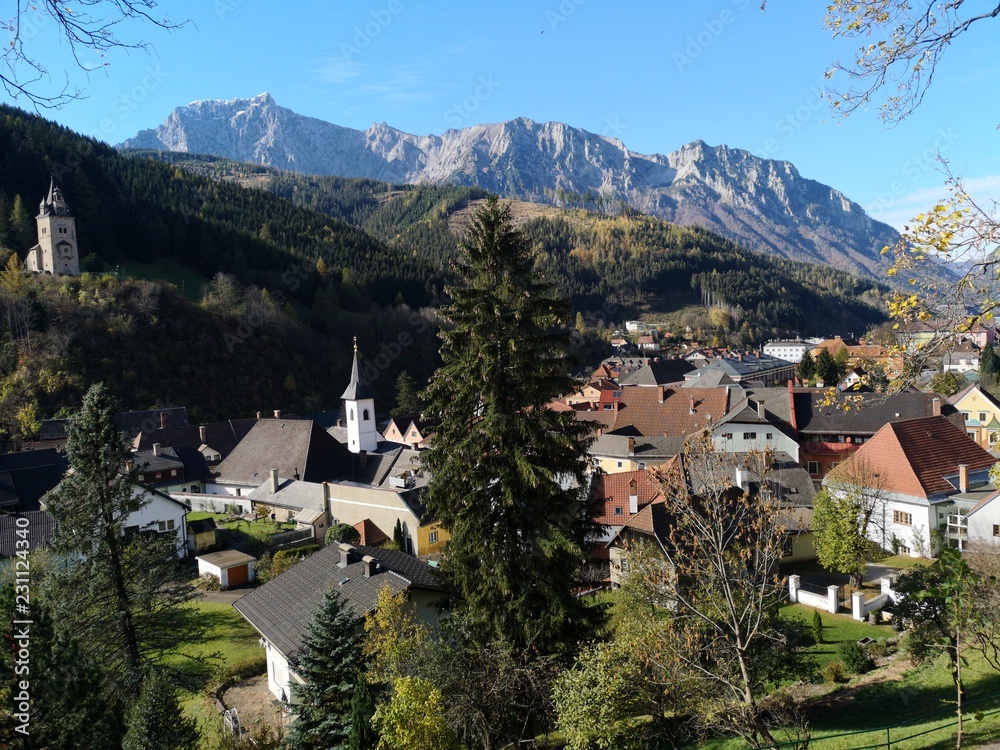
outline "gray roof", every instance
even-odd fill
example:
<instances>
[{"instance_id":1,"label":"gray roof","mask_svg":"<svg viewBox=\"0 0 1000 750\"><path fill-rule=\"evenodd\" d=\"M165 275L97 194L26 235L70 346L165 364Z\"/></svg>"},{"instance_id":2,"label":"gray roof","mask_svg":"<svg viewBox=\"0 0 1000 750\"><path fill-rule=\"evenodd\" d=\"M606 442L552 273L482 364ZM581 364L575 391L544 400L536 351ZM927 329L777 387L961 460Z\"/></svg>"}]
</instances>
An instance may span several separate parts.
<instances>
[{"instance_id":1,"label":"gray roof","mask_svg":"<svg viewBox=\"0 0 1000 750\"><path fill-rule=\"evenodd\" d=\"M279 477L278 482L278 493L273 492L270 478L268 477L261 485L248 494L247 498L254 502L285 508L300 510L305 509L321 511L326 507L322 483L309 482Z\"/></svg>"},{"instance_id":2,"label":"gray roof","mask_svg":"<svg viewBox=\"0 0 1000 750\"><path fill-rule=\"evenodd\" d=\"M196 559L201 560L220 568L228 568L252 562L256 562L257 558L237 550L224 550L197 556Z\"/></svg>"},{"instance_id":3,"label":"gray roof","mask_svg":"<svg viewBox=\"0 0 1000 750\"><path fill-rule=\"evenodd\" d=\"M707 388L722 387L730 385L737 385L735 381L727 374L719 370L714 370L703 367L697 373L693 373L685 382L682 387L689 388Z\"/></svg>"},{"instance_id":4,"label":"gray roof","mask_svg":"<svg viewBox=\"0 0 1000 750\"><path fill-rule=\"evenodd\" d=\"M624 385L655 386L682 382L687 374L696 369L694 365L682 359L667 359L665 360L655 360L619 378L619 384Z\"/></svg>"},{"instance_id":5,"label":"gray roof","mask_svg":"<svg viewBox=\"0 0 1000 750\"><path fill-rule=\"evenodd\" d=\"M794 363L767 355L744 354L736 356L728 356L714 359L709 361L702 370L706 372L716 370L733 378L748 379L755 375L783 368L792 367ZM703 377L703 372L690 374L688 377Z\"/></svg>"},{"instance_id":6,"label":"gray roof","mask_svg":"<svg viewBox=\"0 0 1000 750\"><path fill-rule=\"evenodd\" d=\"M276 468L280 476L293 477L298 473L300 479L311 482L321 482L349 475L351 469L350 452L312 420L279 419L265 419L257 422L246 436L217 468L218 483L229 482L251 486L260 486L268 477L268 470Z\"/></svg>"},{"instance_id":7,"label":"gray roof","mask_svg":"<svg viewBox=\"0 0 1000 750\"><path fill-rule=\"evenodd\" d=\"M355 338L355 343L351 379L341 398L345 400L349 400L374 399L374 392L365 379L363 374L359 365L359 357Z\"/></svg>"},{"instance_id":8,"label":"gray roof","mask_svg":"<svg viewBox=\"0 0 1000 750\"><path fill-rule=\"evenodd\" d=\"M380 563L372 577L365 577L366 563L359 561L340 568L341 550L335 545L328 545L295 565L289 570L243 597L233 605L259 633L293 663L303 635L327 589L336 588L357 617L362 617L374 610L379 591L386 586L393 594L413 588L435 591L444 591L429 565L404 553L363 546L354 547L359 557L369 555Z\"/></svg>"},{"instance_id":9,"label":"gray roof","mask_svg":"<svg viewBox=\"0 0 1000 750\"><path fill-rule=\"evenodd\" d=\"M40 499L49 491L59 484L68 469L68 462L64 454L53 448L43 449L0 455L0 506L8 511L15 510L23 512L40 510Z\"/></svg>"},{"instance_id":10,"label":"gray roof","mask_svg":"<svg viewBox=\"0 0 1000 750\"><path fill-rule=\"evenodd\" d=\"M796 389L793 393L796 427L800 433L825 434L874 434L886 424L902 420L933 416L933 398L940 400L941 415L951 418L957 417L956 426L964 427L960 414L945 398L934 393L904 392L888 395L859 393L846 395L839 392L835 395L838 403L827 406L823 405L826 395L826 390ZM842 408L843 402L849 397L860 402L851 404L849 409Z\"/></svg>"},{"instance_id":11,"label":"gray roof","mask_svg":"<svg viewBox=\"0 0 1000 750\"><path fill-rule=\"evenodd\" d=\"M136 466L143 472L164 471L168 471L172 469L184 469L184 464L173 448L163 448L161 447L158 454L154 454L152 450L135 451L133 455Z\"/></svg>"},{"instance_id":12,"label":"gray roof","mask_svg":"<svg viewBox=\"0 0 1000 750\"><path fill-rule=\"evenodd\" d=\"M51 539L54 533L56 522L46 511L37 510L22 513L0 514L0 558L13 557L17 552L18 533L25 526L18 526L18 518L27 520L28 546L28 551L45 546Z\"/></svg>"},{"instance_id":13,"label":"gray roof","mask_svg":"<svg viewBox=\"0 0 1000 750\"><path fill-rule=\"evenodd\" d=\"M174 424L168 421L168 427L164 429L159 428L141 432L133 446L138 449L150 449L153 443L160 443L162 447L171 447L181 445L199 446L203 444L219 452L222 458L227 457L258 420L252 417L198 425ZM205 439L200 439L203 430Z\"/></svg>"},{"instance_id":14,"label":"gray roof","mask_svg":"<svg viewBox=\"0 0 1000 750\"><path fill-rule=\"evenodd\" d=\"M629 457L628 445L630 439L634 439L634 451L632 455L636 460L647 460L666 459L676 455L683 449L685 438L680 436L635 436L631 438L629 436L606 433L598 437L590 446L588 453L593 456Z\"/></svg>"}]
</instances>

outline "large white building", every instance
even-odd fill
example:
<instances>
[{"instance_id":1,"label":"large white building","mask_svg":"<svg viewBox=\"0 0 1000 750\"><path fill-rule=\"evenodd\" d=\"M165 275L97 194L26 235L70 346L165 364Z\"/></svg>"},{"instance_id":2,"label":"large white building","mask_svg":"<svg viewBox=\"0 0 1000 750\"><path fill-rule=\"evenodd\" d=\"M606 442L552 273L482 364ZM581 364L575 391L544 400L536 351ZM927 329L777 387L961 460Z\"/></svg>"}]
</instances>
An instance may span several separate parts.
<instances>
[{"instance_id":1,"label":"large white building","mask_svg":"<svg viewBox=\"0 0 1000 750\"><path fill-rule=\"evenodd\" d=\"M765 344L762 350L764 354L779 359L798 364L805 352L812 349L813 345L805 341L793 340L778 340L769 342Z\"/></svg>"}]
</instances>

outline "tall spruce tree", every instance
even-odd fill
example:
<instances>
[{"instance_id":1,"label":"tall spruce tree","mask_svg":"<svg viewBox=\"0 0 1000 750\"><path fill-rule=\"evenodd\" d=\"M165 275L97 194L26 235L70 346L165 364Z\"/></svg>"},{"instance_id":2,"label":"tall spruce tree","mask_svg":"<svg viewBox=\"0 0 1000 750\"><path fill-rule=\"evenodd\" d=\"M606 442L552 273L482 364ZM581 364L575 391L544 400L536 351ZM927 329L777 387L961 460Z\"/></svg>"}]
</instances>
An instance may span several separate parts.
<instances>
[{"instance_id":1,"label":"tall spruce tree","mask_svg":"<svg viewBox=\"0 0 1000 750\"><path fill-rule=\"evenodd\" d=\"M132 455L125 437L115 425L116 409L102 383L89 388L79 413L68 423L66 453L72 471L46 499L47 509L58 522L53 548L70 560L66 567L53 575L52 599L61 623L71 628L91 659L102 665L105 677L105 697L113 707L130 702L139 692L147 665L191 641L203 629L181 605L194 595L178 563L176 534L143 529L126 534L129 518L149 501L138 482L140 467L131 463Z\"/></svg>"},{"instance_id":2,"label":"tall spruce tree","mask_svg":"<svg viewBox=\"0 0 1000 750\"><path fill-rule=\"evenodd\" d=\"M571 390L569 352L569 305L552 294L551 285L535 277L530 245L513 224L509 208L491 196L475 214L467 228L458 269L465 285L449 289L454 301L443 310L451 324L441 333L443 366L434 374L425 394L428 416L440 423L424 462L432 478L426 494L429 510L451 534L440 572L478 641L498 639L542 653L555 653L586 636L594 609L586 610L571 592L582 558L587 512L583 493L587 426L567 414L545 408L552 399Z\"/></svg>"},{"instance_id":3,"label":"tall spruce tree","mask_svg":"<svg viewBox=\"0 0 1000 750\"><path fill-rule=\"evenodd\" d=\"M1000 369L1000 361L997 356L994 347L988 343L983 348L980 357L980 363L979 370L982 375L996 375Z\"/></svg>"},{"instance_id":4,"label":"tall spruce tree","mask_svg":"<svg viewBox=\"0 0 1000 750\"><path fill-rule=\"evenodd\" d=\"M289 742L297 750L331 750L348 748L352 721L352 700L356 682L360 679L361 631L360 622L342 600L336 587L327 591L315 612L301 643L298 658L299 663L298 674L305 680L305 684L292 686L292 696L297 717L289 729Z\"/></svg>"},{"instance_id":5,"label":"tall spruce tree","mask_svg":"<svg viewBox=\"0 0 1000 750\"><path fill-rule=\"evenodd\" d=\"M812 378L815 373L816 367L816 363L809 350L806 350L803 354L797 368L797 373L798 377L804 380L808 380Z\"/></svg>"},{"instance_id":6,"label":"tall spruce tree","mask_svg":"<svg viewBox=\"0 0 1000 750\"><path fill-rule=\"evenodd\" d=\"M419 403L413 380L407 371L402 371L398 377L396 383L396 407L391 411L390 416L394 417L409 416L415 416L419 411Z\"/></svg>"},{"instance_id":7,"label":"tall spruce tree","mask_svg":"<svg viewBox=\"0 0 1000 750\"><path fill-rule=\"evenodd\" d=\"M127 731L121 746L122 750L195 750L199 744L199 735L194 720L183 715L175 687L165 675L153 670L144 681L141 691L126 715Z\"/></svg>"},{"instance_id":8,"label":"tall spruce tree","mask_svg":"<svg viewBox=\"0 0 1000 750\"><path fill-rule=\"evenodd\" d=\"M366 675L362 674L357 681L351 703L350 726L348 741L349 750L370 750L379 744L379 736L372 722L376 707L375 700Z\"/></svg>"},{"instance_id":9,"label":"tall spruce tree","mask_svg":"<svg viewBox=\"0 0 1000 750\"><path fill-rule=\"evenodd\" d=\"M815 374L818 379L823 381L827 386L834 385L833 381L837 376L837 364L834 358L830 353L828 349L823 348L816 357L815 364Z\"/></svg>"}]
</instances>

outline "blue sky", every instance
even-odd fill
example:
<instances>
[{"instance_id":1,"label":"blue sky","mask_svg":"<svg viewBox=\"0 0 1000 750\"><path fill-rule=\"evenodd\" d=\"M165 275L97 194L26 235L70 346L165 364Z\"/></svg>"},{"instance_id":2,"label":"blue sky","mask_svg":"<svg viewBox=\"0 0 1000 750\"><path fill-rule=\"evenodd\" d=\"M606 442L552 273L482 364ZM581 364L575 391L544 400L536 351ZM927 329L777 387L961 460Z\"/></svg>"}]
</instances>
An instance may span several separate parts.
<instances>
[{"instance_id":1,"label":"blue sky","mask_svg":"<svg viewBox=\"0 0 1000 750\"><path fill-rule=\"evenodd\" d=\"M51 24L39 24L32 39L53 76L53 89L66 79L87 89L87 98L45 115L77 130L116 144L141 129L158 126L173 108L198 99L244 98L268 91L282 107L350 127L365 128L379 120L417 135L522 116L539 121L556 120L623 140L629 148L644 153L667 152L697 138L792 162L803 175L834 186L879 218L897 226L944 194L935 156L940 151L980 198L1000 198L1000 45L996 44L1000 21L982 23L947 51L922 108L898 126L884 128L873 109L838 120L820 98L831 62L851 59L855 40L835 40L822 27L825 2L770 0L764 13L756 0L721 0L611 3L594 0L507 0L501 3L419 2L415 0L301 0L280 5L260 0L173 0L158 9L172 20L190 23L170 33L153 28L122 29L122 36L149 41L151 49L86 56L83 62L99 69L88 74L70 66L66 49L51 37Z\"/></svg>"}]
</instances>

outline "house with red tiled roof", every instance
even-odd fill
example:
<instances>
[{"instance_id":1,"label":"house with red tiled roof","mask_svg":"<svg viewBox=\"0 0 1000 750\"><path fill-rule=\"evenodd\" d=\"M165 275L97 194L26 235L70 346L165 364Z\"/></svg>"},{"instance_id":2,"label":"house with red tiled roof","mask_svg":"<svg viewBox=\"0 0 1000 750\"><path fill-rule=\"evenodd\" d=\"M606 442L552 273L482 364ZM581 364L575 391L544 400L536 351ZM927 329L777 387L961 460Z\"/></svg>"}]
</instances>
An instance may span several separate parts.
<instances>
[{"instance_id":1,"label":"house with red tiled roof","mask_svg":"<svg viewBox=\"0 0 1000 750\"><path fill-rule=\"evenodd\" d=\"M849 459L830 472L822 484L834 491L840 491L864 478L881 496L881 511L868 530L869 537L884 548L913 556L935 555L943 545L964 548L968 536L968 511L996 490L989 485L988 471L997 460L967 436L963 430L943 416L933 416L887 423Z\"/></svg>"},{"instance_id":2,"label":"house with red tiled roof","mask_svg":"<svg viewBox=\"0 0 1000 750\"><path fill-rule=\"evenodd\" d=\"M602 527L601 534L592 540L590 561L595 568L601 571L600 579L605 582L608 578L609 543L617 537L627 523L651 503L661 496L661 486L652 474L644 469L607 475L599 474L595 476L591 487L592 509L591 520Z\"/></svg>"}]
</instances>

